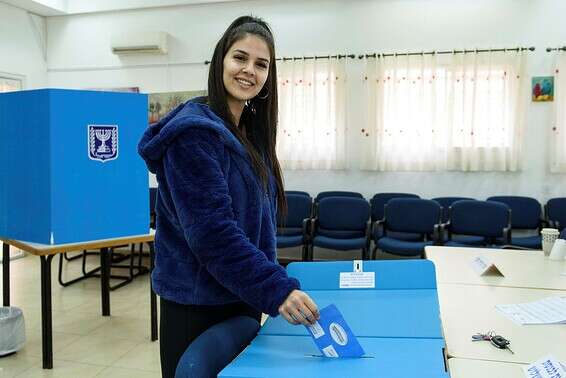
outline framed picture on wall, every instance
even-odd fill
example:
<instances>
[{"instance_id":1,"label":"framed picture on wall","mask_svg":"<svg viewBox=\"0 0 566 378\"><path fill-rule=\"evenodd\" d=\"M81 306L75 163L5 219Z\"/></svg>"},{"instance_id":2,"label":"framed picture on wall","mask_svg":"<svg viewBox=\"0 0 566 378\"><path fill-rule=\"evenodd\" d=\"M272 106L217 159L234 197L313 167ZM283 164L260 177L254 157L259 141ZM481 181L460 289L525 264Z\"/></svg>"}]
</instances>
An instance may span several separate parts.
<instances>
[{"instance_id":1,"label":"framed picture on wall","mask_svg":"<svg viewBox=\"0 0 566 378\"><path fill-rule=\"evenodd\" d=\"M139 87L111 87L109 88L85 88L88 90L98 91L113 92L119 92L136 93L140 93Z\"/></svg>"},{"instance_id":2,"label":"framed picture on wall","mask_svg":"<svg viewBox=\"0 0 566 378\"><path fill-rule=\"evenodd\" d=\"M149 94L149 104L148 115L150 124L156 122L179 105L193 98L206 95L207 91L203 90L197 91L185 91L171 92L153 93Z\"/></svg>"},{"instance_id":3,"label":"framed picture on wall","mask_svg":"<svg viewBox=\"0 0 566 378\"><path fill-rule=\"evenodd\" d=\"M24 89L25 76L21 75L8 73L0 72L0 92L5 92L18 91Z\"/></svg>"},{"instance_id":4,"label":"framed picture on wall","mask_svg":"<svg viewBox=\"0 0 566 378\"><path fill-rule=\"evenodd\" d=\"M532 77L532 102L544 102L553 101L554 93L554 76L546 76L542 77Z\"/></svg>"}]
</instances>

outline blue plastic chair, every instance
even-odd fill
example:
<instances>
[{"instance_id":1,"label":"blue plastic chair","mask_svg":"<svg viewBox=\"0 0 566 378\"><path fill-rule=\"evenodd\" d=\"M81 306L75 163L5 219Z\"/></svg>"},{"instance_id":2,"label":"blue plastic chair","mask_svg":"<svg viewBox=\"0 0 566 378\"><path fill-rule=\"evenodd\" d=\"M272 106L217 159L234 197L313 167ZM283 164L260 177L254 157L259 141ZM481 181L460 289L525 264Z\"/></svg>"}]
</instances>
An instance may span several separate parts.
<instances>
[{"instance_id":1,"label":"blue plastic chair","mask_svg":"<svg viewBox=\"0 0 566 378\"><path fill-rule=\"evenodd\" d=\"M510 225L511 213L509 207L503 203L487 201L465 200L461 200L453 203L449 210L449 221L441 226L443 231L447 231L448 239L445 243L446 246L471 247L492 247L496 244L496 240L499 239L505 244L510 244L511 240L511 223ZM469 244L464 241L451 239L453 234L470 235L482 237L484 241L481 245Z\"/></svg>"},{"instance_id":2,"label":"blue plastic chair","mask_svg":"<svg viewBox=\"0 0 566 378\"><path fill-rule=\"evenodd\" d=\"M312 220L309 252L308 259L313 261L314 255L314 246L342 251L362 249L362 259L367 259L369 254L370 230L370 210L368 202L361 198L345 197L328 197L321 200L318 206L318 215Z\"/></svg>"},{"instance_id":3,"label":"blue plastic chair","mask_svg":"<svg viewBox=\"0 0 566 378\"><path fill-rule=\"evenodd\" d=\"M279 221L277 232L277 249L302 246L302 261L306 260L307 256L308 237L309 233L308 230L312 204L312 200L310 196L306 196L299 194L286 194L288 211L285 219Z\"/></svg>"},{"instance_id":4,"label":"blue plastic chair","mask_svg":"<svg viewBox=\"0 0 566 378\"><path fill-rule=\"evenodd\" d=\"M424 248L429 245L438 244L440 236L441 213L442 209L437 201L413 198L393 198L386 204L384 220L376 223L374 227L381 225L383 226L383 236L377 241L376 246L373 251L373 258L375 259L378 248L384 252L401 256L424 256ZM400 239L395 236L401 233L415 233L419 235L419 240L412 240Z\"/></svg>"},{"instance_id":5,"label":"blue plastic chair","mask_svg":"<svg viewBox=\"0 0 566 378\"><path fill-rule=\"evenodd\" d=\"M313 202L313 209L312 213L313 217L316 217L318 213L318 205L321 200L325 198L332 197L346 197L359 198L363 199L364 198L362 194L357 192L345 191L324 191L319 193L318 193Z\"/></svg>"},{"instance_id":6,"label":"blue plastic chair","mask_svg":"<svg viewBox=\"0 0 566 378\"><path fill-rule=\"evenodd\" d=\"M213 378L236 357L240 354L256 335L261 325L255 319L245 316L238 316L217 324L208 329L195 339L186 350L182 356L176 368L175 378Z\"/></svg>"},{"instance_id":7,"label":"blue plastic chair","mask_svg":"<svg viewBox=\"0 0 566 378\"><path fill-rule=\"evenodd\" d=\"M461 200L473 200L473 198L465 197L458 197L454 196L450 197L451 196L447 197L438 197L431 199L434 201L438 202L442 208L442 223L446 223L448 221L449 215L449 207L455 202Z\"/></svg>"},{"instance_id":8,"label":"blue plastic chair","mask_svg":"<svg viewBox=\"0 0 566 378\"><path fill-rule=\"evenodd\" d=\"M322 199L330 197L346 197L359 198L363 199L364 198L362 194L357 192L345 191L325 191L318 193L316 197L315 198L315 203L319 203Z\"/></svg>"},{"instance_id":9,"label":"blue plastic chair","mask_svg":"<svg viewBox=\"0 0 566 378\"><path fill-rule=\"evenodd\" d=\"M284 194L289 195L301 195L306 196L310 198L310 194L308 192L304 191L301 191L289 190L284 192L286 193Z\"/></svg>"},{"instance_id":10,"label":"blue plastic chair","mask_svg":"<svg viewBox=\"0 0 566 378\"><path fill-rule=\"evenodd\" d=\"M566 197L559 197L548 200L545 206L545 214L547 222L550 227L555 228L559 230L563 230L566 226Z\"/></svg>"},{"instance_id":11,"label":"blue plastic chair","mask_svg":"<svg viewBox=\"0 0 566 378\"><path fill-rule=\"evenodd\" d=\"M486 201L493 201L506 204L511 210L511 245L531 249L542 249L542 240L540 234L543 224L541 204L535 198L520 196L491 196ZM513 236L513 230L534 230L537 234L530 236Z\"/></svg>"},{"instance_id":12,"label":"blue plastic chair","mask_svg":"<svg viewBox=\"0 0 566 378\"><path fill-rule=\"evenodd\" d=\"M473 198L465 197L438 197L432 199L439 203L442 207L442 223L448 222L449 218L449 209L452 204L457 201L462 200L473 200ZM484 238L476 236L454 235L453 233L452 238L453 241L461 242L467 244L480 246L484 244ZM447 236L442 232L441 237L443 242L447 242Z\"/></svg>"},{"instance_id":13,"label":"blue plastic chair","mask_svg":"<svg viewBox=\"0 0 566 378\"><path fill-rule=\"evenodd\" d=\"M371 221L374 223L383 220L385 212L385 206L391 199L398 198L420 198L418 195L409 193L377 193L370 199L371 211ZM420 235L413 233L399 233L394 236L399 239L408 240L413 240L415 241L420 239ZM372 234L371 236L376 244L377 240L383 236L383 229L380 227L372 227Z\"/></svg>"}]
</instances>

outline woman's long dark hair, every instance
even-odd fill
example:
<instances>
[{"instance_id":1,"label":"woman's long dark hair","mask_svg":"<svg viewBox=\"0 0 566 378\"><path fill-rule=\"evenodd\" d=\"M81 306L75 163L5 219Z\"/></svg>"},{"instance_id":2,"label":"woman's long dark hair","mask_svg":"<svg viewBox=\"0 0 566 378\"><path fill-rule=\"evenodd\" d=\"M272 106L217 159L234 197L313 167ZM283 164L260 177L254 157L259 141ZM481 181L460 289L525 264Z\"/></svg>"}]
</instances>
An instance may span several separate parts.
<instances>
[{"instance_id":1,"label":"woman's long dark hair","mask_svg":"<svg viewBox=\"0 0 566 378\"><path fill-rule=\"evenodd\" d=\"M238 18L230 25L216 45L210 67L208 81L208 101L211 108L218 116L224 120L228 128L245 147L247 151L254 171L262 183L265 191L269 191L269 170L273 173L276 183L276 193L279 217L285 217L287 207L281 170L276 154L276 144L278 113L277 80L275 57L274 39L269 25L261 19L251 16L243 16ZM243 135L239 127L235 124L227 102L227 94L223 80L223 64L224 58L233 44L248 35L253 35L263 39L269 48L270 59L268 76L264 86L258 95L249 101L242 114L240 120L246 126L246 136Z\"/></svg>"}]
</instances>

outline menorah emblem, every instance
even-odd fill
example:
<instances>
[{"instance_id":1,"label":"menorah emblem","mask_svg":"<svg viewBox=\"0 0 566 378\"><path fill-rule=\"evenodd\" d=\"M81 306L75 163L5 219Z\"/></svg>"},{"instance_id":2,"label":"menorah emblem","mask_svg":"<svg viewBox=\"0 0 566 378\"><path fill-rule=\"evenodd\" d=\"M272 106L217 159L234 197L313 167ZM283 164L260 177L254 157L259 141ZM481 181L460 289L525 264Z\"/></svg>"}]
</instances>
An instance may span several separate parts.
<instances>
[{"instance_id":1,"label":"menorah emblem","mask_svg":"<svg viewBox=\"0 0 566 378\"><path fill-rule=\"evenodd\" d=\"M106 146L105 142L111 137L111 131L109 130L95 130L95 134L97 139L101 141L101 145L97 148L97 152L100 153L107 153L110 149Z\"/></svg>"},{"instance_id":2,"label":"menorah emblem","mask_svg":"<svg viewBox=\"0 0 566 378\"><path fill-rule=\"evenodd\" d=\"M116 159L118 155L118 127L115 125L88 125L88 146L89 158L92 160L97 160L103 162Z\"/></svg>"}]
</instances>

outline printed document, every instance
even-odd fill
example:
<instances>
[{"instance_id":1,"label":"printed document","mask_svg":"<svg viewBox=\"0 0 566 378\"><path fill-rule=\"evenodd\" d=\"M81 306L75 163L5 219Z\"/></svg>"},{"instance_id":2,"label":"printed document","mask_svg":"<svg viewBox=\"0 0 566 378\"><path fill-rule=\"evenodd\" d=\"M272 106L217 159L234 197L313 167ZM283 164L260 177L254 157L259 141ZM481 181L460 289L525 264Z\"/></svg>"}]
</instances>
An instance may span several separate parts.
<instances>
[{"instance_id":1,"label":"printed document","mask_svg":"<svg viewBox=\"0 0 566 378\"><path fill-rule=\"evenodd\" d=\"M545 298L537 301L527 303L496 305L496 309L504 315L516 323L521 325L538 324L566 324L566 297L558 296Z\"/></svg>"}]
</instances>

